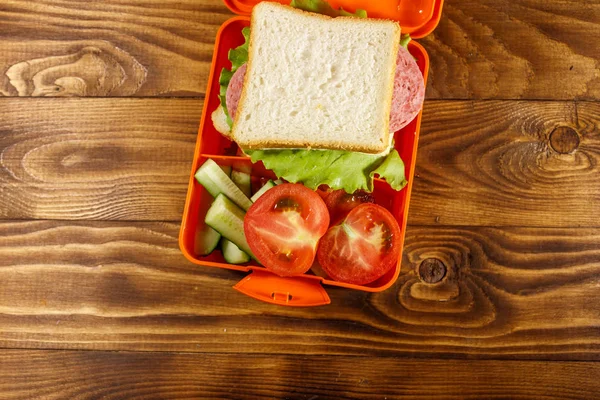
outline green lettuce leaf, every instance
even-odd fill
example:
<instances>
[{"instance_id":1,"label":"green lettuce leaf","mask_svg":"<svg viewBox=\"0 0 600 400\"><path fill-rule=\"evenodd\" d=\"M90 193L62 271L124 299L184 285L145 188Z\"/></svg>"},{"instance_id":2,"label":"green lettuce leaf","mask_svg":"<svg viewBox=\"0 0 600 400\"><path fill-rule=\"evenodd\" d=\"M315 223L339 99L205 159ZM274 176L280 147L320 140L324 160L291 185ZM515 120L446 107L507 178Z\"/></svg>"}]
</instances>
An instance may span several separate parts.
<instances>
[{"instance_id":1,"label":"green lettuce leaf","mask_svg":"<svg viewBox=\"0 0 600 400\"><path fill-rule=\"evenodd\" d=\"M294 183L300 182L314 190L324 183L333 189L343 189L348 193L352 193L359 189L366 190L370 192L373 190L373 180L376 175L388 182L393 189L398 190L402 189L406 184L404 164L395 149L386 155L371 154L332 150L307 150L292 149L288 150L245 150L253 162L262 161L266 168L270 169L279 177Z\"/></svg>"},{"instance_id":2,"label":"green lettuce leaf","mask_svg":"<svg viewBox=\"0 0 600 400\"><path fill-rule=\"evenodd\" d=\"M367 12L362 9L358 9L355 13L351 13L346 11L341 7L337 10L331 7L327 1L323 0L292 0L290 6L307 11L327 15L332 17L345 16L349 16L363 18L367 18Z\"/></svg>"},{"instance_id":3,"label":"green lettuce leaf","mask_svg":"<svg viewBox=\"0 0 600 400\"><path fill-rule=\"evenodd\" d=\"M408 49L408 45L411 40L412 40L409 34L403 34L402 36L401 34L400 46L405 47L403 48Z\"/></svg>"},{"instance_id":4,"label":"green lettuce leaf","mask_svg":"<svg viewBox=\"0 0 600 400\"><path fill-rule=\"evenodd\" d=\"M244 27L242 30L242 34L244 37L244 43L236 48L229 50L228 57L232 64L232 72L234 72L240 67L248 61L249 40L250 36L250 27Z\"/></svg>"},{"instance_id":5,"label":"green lettuce leaf","mask_svg":"<svg viewBox=\"0 0 600 400\"><path fill-rule=\"evenodd\" d=\"M219 96L220 103L227 117L227 121L230 127L231 127L233 123L226 106L226 92L231 79L236 70L248 61L248 51L250 31L250 27L246 27L241 30L245 40L243 44L234 49L231 49L228 54L228 58L232 65L231 70L223 68L220 75L219 80L220 87Z\"/></svg>"},{"instance_id":6,"label":"green lettuce leaf","mask_svg":"<svg viewBox=\"0 0 600 400\"><path fill-rule=\"evenodd\" d=\"M372 178L376 175L385 180L393 189L398 190L402 189L407 183L405 176L405 166L397 151L395 149L387 155L383 161L375 170L370 173L370 177Z\"/></svg>"}]
</instances>

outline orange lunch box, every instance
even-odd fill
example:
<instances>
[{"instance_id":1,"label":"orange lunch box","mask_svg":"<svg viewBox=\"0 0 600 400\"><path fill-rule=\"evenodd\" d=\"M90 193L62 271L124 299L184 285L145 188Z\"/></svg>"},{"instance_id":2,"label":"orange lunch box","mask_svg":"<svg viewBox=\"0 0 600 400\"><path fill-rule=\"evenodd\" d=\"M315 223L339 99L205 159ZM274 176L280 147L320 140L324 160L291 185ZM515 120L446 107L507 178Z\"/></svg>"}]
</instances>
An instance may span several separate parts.
<instances>
[{"instance_id":1,"label":"orange lunch box","mask_svg":"<svg viewBox=\"0 0 600 400\"><path fill-rule=\"evenodd\" d=\"M196 236L204 224L204 218L213 198L193 177L206 158L210 158L220 165L228 165L237 170L251 171L254 186L263 177L275 178L274 174L263 167L262 163L252 164L249 158L237 156L237 146L215 130L209 115L219 106L219 75L222 68L231 66L228 57L229 50L243 44L242 28L250 25L250 15L252 8L259 1L224 0L229 9L240 16L229 19L220 28L217 34L213 58L190 178L179 241L180 248L187 259L201 266L222 268L239 271L246 274L234 288L243 293L256 299L275 304L291 306L317 306L331 303L324 287L334 286L377 293L388 288L396 281L400 271L400 257L395 268L374 282L362 286L338 282L310 273L293 277L279 277L253 261L243 265L234 265L226 263L220 251L216 250L207 256L198 256L195 251ZM440 19L443 0L386 0L370 1L350 0L344 1L330 0L331 7L341 7L352 12L358 9L365 9L370 18L385 18L399 21L403 33L409 33L413 39L421 38L433 31ZM393 191L385 181L375 179L373 194L376 202L389 210L397 220L401 229L401 246L403 245L414 172L422 112L413 121L395 134L395 146L405 164L408 185L400 191ZM408 49L415 58L426 82L429 64L428 55L422 46L414 41L410 41ZM291 1L279 1L287 5Z\"/></svg>"}]
</instances>

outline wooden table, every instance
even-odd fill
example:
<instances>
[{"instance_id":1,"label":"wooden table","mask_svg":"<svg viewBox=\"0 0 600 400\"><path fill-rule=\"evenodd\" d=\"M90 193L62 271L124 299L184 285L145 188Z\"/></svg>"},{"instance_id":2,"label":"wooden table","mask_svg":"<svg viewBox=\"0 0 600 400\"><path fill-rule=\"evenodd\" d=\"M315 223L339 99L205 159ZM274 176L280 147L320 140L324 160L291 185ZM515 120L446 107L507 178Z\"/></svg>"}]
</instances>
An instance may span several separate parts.
<instances>
[{"instance_id":1,"label":"wooden table","mask_svg":"<svg viewBox=\"0 0 600 400\"><path fill-rule=\"evenodd\" d=\"M339 398L527 398L597 398L600 391L600 92L600 2L594 0L447 0L438 30L421 41L431 55L431 69L401 275L391 290L376 294L331 289L332 306L297 310L258 302L230 289L243 275L230 271L196 267L183 259L177 239L217 27L232 16L220 0L106 0L2 0L0 10L0 276L0 398L94 399L199 397L324 399Z\"/></svg>"}]
</instances>

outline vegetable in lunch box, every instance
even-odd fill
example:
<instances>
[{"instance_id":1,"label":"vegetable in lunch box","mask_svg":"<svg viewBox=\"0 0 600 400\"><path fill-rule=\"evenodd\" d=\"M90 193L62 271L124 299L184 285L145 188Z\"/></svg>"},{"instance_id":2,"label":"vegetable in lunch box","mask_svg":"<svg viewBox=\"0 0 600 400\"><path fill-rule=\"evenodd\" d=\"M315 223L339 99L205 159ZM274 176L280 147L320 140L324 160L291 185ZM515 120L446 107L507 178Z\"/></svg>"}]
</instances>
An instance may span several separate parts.
<instances>
[{"instance_id":1,"label":"vegetable in lunch box","mask_svg":"<svg viewBox=\"0 0 600 400\"><path fill-rule=\"evenodd\" d=\"M205 223L211 227L233 243L240 249L246 253L251 257L256 259L246 239L244 232L244 222L245 212L226 196L220 192L217 196L208 211L205 217Z\"/></svg>"},{"instance_id":2,"label":"vegetable in lunch box","mask_svg":"<svg viewBox=\"0 0 600 400\"><path fill-rule=\"evenodd\" d=\"M249 173L238 171L234 169L231 173L231 179L238 187L247 197L251 197L252 193L251 192L251 176Z\"/></svg>"},{"instance_id":3,"label":"vegetable in lunch box","mask_svg":"<svg viewBox=\"0 0 600 400\"><path fill-rule=\"evenodd\" d=\"M274 187L276 185L273 180L268 180L251 198L251 200L254 204L258 199L270 189Z\"/></svg>"},{"instance_id":4,"label":"vegetable in lunch box","mask_svg":"<svg viewBox=\"0 0 600 400\"><path fill-rule=\"evenodd\" d=\"M248 211L244 220L244 232L249 245L259 262L271 271L281 276L291 276L303 274L309 270L313 263L319 240L327 230L329 225L329 216L327 208L324 202L316 192L300 184L281 184L270 189L258 199Z\"/></svg>"},{"instance_id":5,"label":"vegetable in lunch box","mask_svg":"<svg viewBox=\"0 0 600 400\"><path fill-rule=\"evenodd\" d=\"M225 238L221 238L221 248L223 256L226 262L233 264L240 264L244 263L249 262L251 258L248 254L243 251L232 242Z\"/></svg>"},{"instance_id":6,"label":"vegetable in lunch box","mask_svg":"<svg viewBox=\"0 0 600 400\"><path fill-rule=\"evenodd\" d=\"M204 256L208 255L214 251L218 246L221 238L221 234L216 231L209 226L204 224L196 234L195 248L195 252L200 256Z\"/></svg>"},{"instance_id":7,"label":"vegetable in lunch box","mask_svg":"<svg viewBox=\"0 0 600 400\"><path fill-rule=\"evenodd\" d=\"M209 254L220 246L225 261L232 264L246 263L251 259L248 253L240 249L238 245L244 246L244 238L227 228L227 224L232 225L239 224L239 232L243 233L243 221L241 225L239 219L243 219L244 211L238 212L228 203L234 203L247 205L248 201L253 202L275 185L271 179L253 195L252 200L247 200L247 195L251 193L251 174L242 171L232 170L231 166L220 165L208 158L195 175L199 183L215 197L224 196L217 202L213 202L207 214L205 224L197 234L196 253L201 256L205 256ZM225 194L235 197L237 202L226 196ZM229 238L233 238L237 242L232 242ZM225 232L223 236L219 230ZM245 192L240 196L240 191ZM239 190L234 189L235 185ZM212 226L217 227L216 231Z\"/></svg>"},{"instance_id":8,"label":"vegetable in lunch box","mask_svg":"<svg viewBox=\"0 0 600 400\"><path fill-rule=\"evenodd\" d=\"M216 162L211 159L207 159L195 174L196 180L215 198L220 194L224 195L244 210L248 210L252 204L251 200L244 194L219 166Z\"/></svg>"}]
</instances>

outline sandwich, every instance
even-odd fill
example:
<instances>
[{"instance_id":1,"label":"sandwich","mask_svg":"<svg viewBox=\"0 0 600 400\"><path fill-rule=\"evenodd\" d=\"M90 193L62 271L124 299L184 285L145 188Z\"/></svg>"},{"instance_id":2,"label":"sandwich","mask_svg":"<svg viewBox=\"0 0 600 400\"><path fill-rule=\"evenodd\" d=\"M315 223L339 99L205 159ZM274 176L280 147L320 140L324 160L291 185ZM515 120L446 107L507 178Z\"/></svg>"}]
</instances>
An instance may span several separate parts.
<instances>
[{"instance_id":1,"label":"sandwich","mask_svg":"<svg viewBox=\"0 0 600 400\"><path fill-rule=\"evenodd\" d=\"M402 37L399 25L391 20L367 19L364 9L352 14L342 9L335 10L322 0L293 0L291 6L262 1L253 8L250 27L242 30L246 43L230 51L231 70L223 69L220 78L220 105L211 115L215 129L233 141L255 162L261 161L280 178L315 189L322 185L352 193L360 189L372 192L374 176L386 180L396 191L405 186L404 165L393 143L394 134L412 121L421 109L424 97L423 77L414 59L406 49L409 38Z\"/></svg>"}]
</instances>

